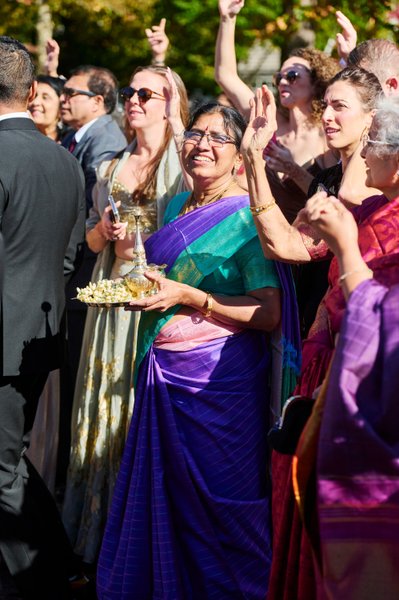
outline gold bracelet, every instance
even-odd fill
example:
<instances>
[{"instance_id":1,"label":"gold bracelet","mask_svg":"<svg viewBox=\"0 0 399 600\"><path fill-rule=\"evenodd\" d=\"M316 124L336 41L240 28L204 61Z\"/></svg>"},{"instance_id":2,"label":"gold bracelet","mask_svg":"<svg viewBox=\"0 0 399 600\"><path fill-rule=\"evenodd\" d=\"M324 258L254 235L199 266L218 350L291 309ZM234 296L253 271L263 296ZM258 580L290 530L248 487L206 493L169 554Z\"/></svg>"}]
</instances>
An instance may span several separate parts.
<instances>
[{"instance_id":1,"label":"gold bracelet","mask_svg":"<svg viewBox=\"0 0 399 600\"><path fill-rule=\"evenodd\" d=\"M250 205L250 210L253 215L257 215L263 212L265 212L271 209L275 206L276 206L276 203L273 199L273 201L267 204L259 206L254 207Z\"/></svg>"},{"instance_id":2,"label":"gold bracelet","mask_svg":"<svg viewBox=\"0 0 399 600\"><path fill-rule=\"evenodd\" d=\"M213 308L213 296L210 294L212 293L207 292L206 301L204 308L205 308L204 317L208 318L211 316Z\"/></svg>"},{"instance_id":3,"label":"gold bracelet","mask_svg":"<svg viewBox=\"0 0 399 600\"><path fill-rule=\"evenodd\" d=\"M354 270L343 273L338 279L338 285L339 283L340 287L345 279L353 274L366 273L370 275L373 275L373 271L367 267L361 267L363 268L354 269Z\"/></svg>"}]
</instances>

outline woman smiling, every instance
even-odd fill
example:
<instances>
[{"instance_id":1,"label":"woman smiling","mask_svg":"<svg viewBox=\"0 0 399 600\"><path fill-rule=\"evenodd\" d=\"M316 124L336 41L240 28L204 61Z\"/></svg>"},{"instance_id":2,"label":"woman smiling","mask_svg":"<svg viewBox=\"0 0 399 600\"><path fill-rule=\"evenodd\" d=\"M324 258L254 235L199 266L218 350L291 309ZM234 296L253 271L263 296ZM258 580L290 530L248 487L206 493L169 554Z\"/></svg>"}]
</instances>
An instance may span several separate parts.
<instances>
[{"instance_id":1,"label":"woman smiling","mask_svg":"<svg viewBox=\"0 0 399 600\"><path fill-rule=\"evenodd\" d=\"M159 284L158 294L131 304L131 310L143 310L137 359L138 369L134 412L99 561L98 590L100 599L168 597L178 600L216 597L265 599L270 562L268 455L266 437L269 420L270 389L268 383L271 365L268 335L282 322L284 338L291 349L292 363L284 365L284 387L292 390L298 336L292 286L285 269L264 258L249 209L249 199L234 177L241 163L240 144L246 124L236 110L212 104L197 109L183 137L181 151L183 165L193 180L193 192L177 195L168 206L165 217L166 225L145 243L149 261L169 264L166 279L147 274Z\"/></svg>"}]
</instances>

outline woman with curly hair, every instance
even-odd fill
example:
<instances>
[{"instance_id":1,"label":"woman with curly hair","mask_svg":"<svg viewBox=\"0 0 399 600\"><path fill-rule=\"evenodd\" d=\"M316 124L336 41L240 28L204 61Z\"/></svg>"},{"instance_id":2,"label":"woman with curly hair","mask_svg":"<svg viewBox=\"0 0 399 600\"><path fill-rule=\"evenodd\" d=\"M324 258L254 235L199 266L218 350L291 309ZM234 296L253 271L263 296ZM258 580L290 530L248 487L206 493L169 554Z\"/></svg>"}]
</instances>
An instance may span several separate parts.
<instances>
[{"instance_id":1,"label":"woman with curly hair","mask_svg":"<svg viewBox=\"0 0 399 600\"><path fill-rule=\"evenodd\" d=\"M279 72L274 75L274 84L278 92L279 109L276 135L265 150L266 169L272 193L287 220L292 223L300 209L305 205L309 186L314 177L321 170L336 164L338 156L328 147L321 123L322 102L327 83L340 69L336 61L319 50L302 48L294 51L288 59L284 61ZM219 0L220 23L216 46L215 61L215 76L218 83L235 106L244 116L249 117L250 110L249 103L254 96L253 92L240 78L237 71L234 42L236 16L244 5L244 0Z\"/></svg>"}]
</instances>

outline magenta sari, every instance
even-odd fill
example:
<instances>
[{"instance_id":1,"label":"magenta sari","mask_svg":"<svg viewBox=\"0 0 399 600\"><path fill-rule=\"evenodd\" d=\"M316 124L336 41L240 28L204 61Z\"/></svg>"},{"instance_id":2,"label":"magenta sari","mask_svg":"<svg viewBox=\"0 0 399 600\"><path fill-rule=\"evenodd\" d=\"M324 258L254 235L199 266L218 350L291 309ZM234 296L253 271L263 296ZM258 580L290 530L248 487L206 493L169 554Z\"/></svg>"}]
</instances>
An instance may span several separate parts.
<instances>
[{"instance_id":1,"label":"magenta sari","mask_svg":"<svg viewBox=\"0 0 399 600\"><path fill-rule=\"evenodd\" d=\"M316 596L316 581L311 546L296 505L292 485L292 456L274 451L272 455L272 469L273 491L272 499L273 521L273 555L268 600L314 600ZM303 346L302 368L299 383L294 393L311 397L315 389L322 384L330 364L334 349L336 334L339 333L346 306L342 291L338 284L339 271L337 261L333 258L329 273L329 288L319 308L315 321ZM374 196L367 199L356 209L354 215L359 225L359 245L364 259L374 271L374 277L380 282L388 285L391 280L391 270L386 268L390 255L397 252L399 235L399 197L389 202L384 196ZM314 452L318 433L318 427L309 422L299 444ZM310 504L308 512L312 514L315 510L313 493ZM317 258L318 246L313 253ZM306 464L309 457L306 453Z\"/></svg>"}]
</instances>

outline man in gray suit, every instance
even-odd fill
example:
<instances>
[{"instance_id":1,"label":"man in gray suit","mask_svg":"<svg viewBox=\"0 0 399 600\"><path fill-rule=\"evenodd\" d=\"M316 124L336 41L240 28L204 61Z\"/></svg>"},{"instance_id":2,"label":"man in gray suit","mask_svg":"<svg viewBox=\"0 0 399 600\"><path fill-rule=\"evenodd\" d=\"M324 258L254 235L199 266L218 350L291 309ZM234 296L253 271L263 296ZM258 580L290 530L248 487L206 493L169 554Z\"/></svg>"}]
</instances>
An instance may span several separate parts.
<instances>
[{"instance_id":1,"label":"man in gray suit","mask_svg":"<svg viewBox=\"0 0 399 600\"><path fill-rule=\"evenodd\" d=\"M105 68L84 65L75 69L65 84L61 98L61 116L64 123L72 127L75 132L70 134L64 139L63 143L81 163L86 178L86 196L87 212L92 205L91 192L96 180L95 168L103 161L111 157L126 147L127 142L120 128L111 115L116 105L117 93L117 81L112 72Z\"/></svg>"},{"instance_id":2,"label":"man in gray suit","mask_svg":"<svg viewBox=\"0 0 399 600\"><path fill-rule=\"evenodd\" d=\"M64 306L64 276L72 270L78 246L84 236L84 178L78 162L64 149L39 132L27 112L27 107L36 94L33 63L25 47L15 40L2 36L0 42L0 225L4 245L4 269L1 293L0 316L0 552L23 597L29 599L62 600L70 597L68 577L74 574L74 559L53 498L25 455L40 395L50 371L60 367L64 353L64 339L61 323Z\"/></svg>"}]
</instances>

